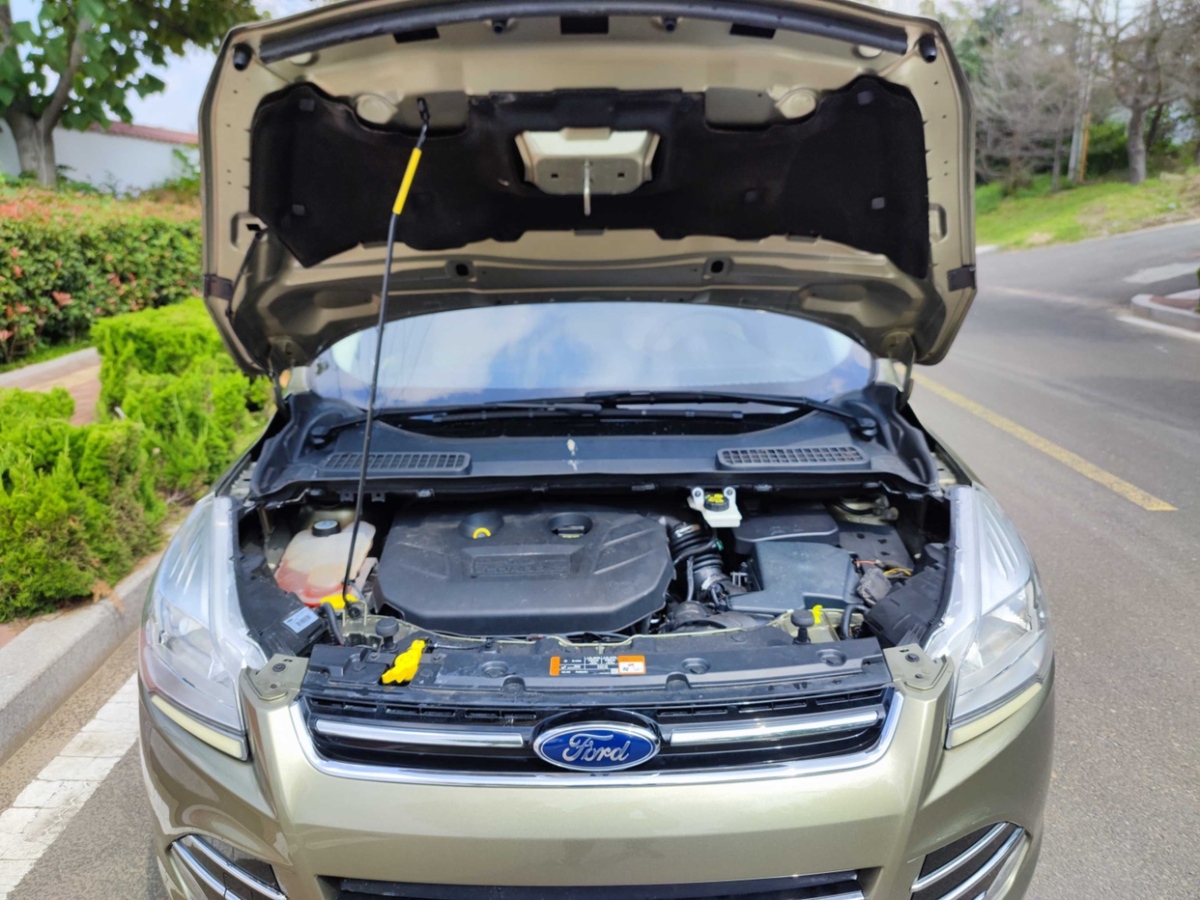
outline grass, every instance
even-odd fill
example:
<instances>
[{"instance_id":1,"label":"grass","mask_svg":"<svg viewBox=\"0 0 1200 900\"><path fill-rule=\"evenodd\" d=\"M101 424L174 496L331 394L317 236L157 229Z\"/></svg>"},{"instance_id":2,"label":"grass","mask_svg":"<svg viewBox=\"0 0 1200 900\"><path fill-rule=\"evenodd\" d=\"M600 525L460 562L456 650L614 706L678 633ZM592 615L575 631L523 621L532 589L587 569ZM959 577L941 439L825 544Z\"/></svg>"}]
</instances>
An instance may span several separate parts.
<instances>
[{"instance_id":1,"label":"grass","mask_svg":"<svg viewBox=\"0 0 1200 900\"><path fill-rule=\"evenodd\" d=\"M1079 186L1064 185L1058 193L1050 193L1050 175L1038 176L1030 187L1005 197L999 183L981 186L976 191L977 244L1012 248L1041 246L1115 234L1200 217L1200 168L1193 168L1181 173L1163 173L1136 187L1120 180L1103 180Z\"/></svg>"}]
</instances>

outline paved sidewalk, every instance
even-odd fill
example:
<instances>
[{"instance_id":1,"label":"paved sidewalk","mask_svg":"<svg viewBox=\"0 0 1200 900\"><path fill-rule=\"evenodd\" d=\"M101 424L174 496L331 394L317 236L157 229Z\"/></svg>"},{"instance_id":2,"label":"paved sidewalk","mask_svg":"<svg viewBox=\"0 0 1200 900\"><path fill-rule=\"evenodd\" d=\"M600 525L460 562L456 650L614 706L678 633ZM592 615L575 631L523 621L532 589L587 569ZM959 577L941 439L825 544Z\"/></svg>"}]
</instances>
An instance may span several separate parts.
<instances>
[{"instance_id":1,"label":"paved sidewalk","mask_svg":"<svg viewBox=\"0 0 1200 900\"><path fill-rule=\"evenodd\" d=\"M87 348L49 361L20 368L0 375L0 388L13 387L25 390L47 392L56 387L64 387L75 400L75 411L71 420L73 424L85 424L95 421L97 404L100 391L100 356L94 348Z\"/></svg>"}]
</instances>

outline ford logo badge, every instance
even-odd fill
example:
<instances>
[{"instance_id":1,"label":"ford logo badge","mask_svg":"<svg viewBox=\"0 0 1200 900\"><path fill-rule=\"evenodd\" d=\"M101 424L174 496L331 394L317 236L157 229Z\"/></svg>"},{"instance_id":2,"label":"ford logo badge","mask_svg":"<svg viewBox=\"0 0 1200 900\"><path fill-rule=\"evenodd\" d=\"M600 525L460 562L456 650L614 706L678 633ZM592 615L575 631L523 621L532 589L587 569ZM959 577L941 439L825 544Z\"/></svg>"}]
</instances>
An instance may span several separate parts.
<instances>
[{"instance_id":1,"label":"ford logo badge","mask_svg":"<svg viewBox=\"0 0 1200 900\"><path fill-rule=\"evenodd\" d=\"M552 728L538 736L533 745L535 753L549 763L567 769L589 772L613 771L631 768L652 759L660 749L659 737L649 729L635 725L610 722L595 722L566 725Z\"/></svg>"}]
</instances>

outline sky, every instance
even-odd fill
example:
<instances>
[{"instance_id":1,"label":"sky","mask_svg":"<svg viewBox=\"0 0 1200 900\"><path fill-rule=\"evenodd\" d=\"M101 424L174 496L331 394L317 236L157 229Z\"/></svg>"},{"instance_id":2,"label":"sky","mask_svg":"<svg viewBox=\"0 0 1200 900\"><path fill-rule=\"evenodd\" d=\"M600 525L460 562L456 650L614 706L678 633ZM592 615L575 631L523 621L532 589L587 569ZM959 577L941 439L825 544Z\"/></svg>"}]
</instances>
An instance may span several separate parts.
<instances>
[{"instance_id":1,"label":"sky","mask_svg":"<svg viewBox=\"0 0 1200 900\"><path fill-rule=\"evenodd\" d=\"M126 102L136 124L166 128L188 132L196 132L200 102L214 61L214 54L208 51L194 49L181 57L172 58L166 66L151 69L168 85L163 92L142 99L131 94ZM292 14L321 4L315 0L260 0L256 5L274 17ZM13 19L26 20L33 19L40 4L35 0L12 0ZM881 0L875 5L908 13L916 13L919 0Z\"/></svg>"}]
</instances>

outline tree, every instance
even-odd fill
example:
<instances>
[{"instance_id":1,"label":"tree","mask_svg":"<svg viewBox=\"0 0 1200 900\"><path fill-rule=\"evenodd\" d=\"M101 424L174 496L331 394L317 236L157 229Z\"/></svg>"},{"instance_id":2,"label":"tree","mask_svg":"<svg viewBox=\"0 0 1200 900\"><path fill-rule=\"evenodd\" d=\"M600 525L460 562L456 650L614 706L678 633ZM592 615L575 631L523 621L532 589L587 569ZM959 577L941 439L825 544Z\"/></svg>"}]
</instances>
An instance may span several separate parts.
<instances>
[{"instance_id":1,"label":"tree","mask_svg":"<svg viewBox=\"0 0 1200 900\"><path fill-rule=\"evenodd\" d=\"M53 133L58 124L77 129L116 120L132 120L125 101L130 91L141 97L163 90L164 82L145 70L148 64L162 65L169 54L180 54L190 45L213 47L235 23L259 17L250 0L44 0L34 21L13 21L10 0L0 0L0 115L9 126L16 142L21 169L48 185L57 178Z\"/></svg>"},{"instance_id":2,"label":"tree","mask_svg":"<svg viewBox=\"0 0 1200 900\"><path fill-rule=\"evenodd\" d=\"M1151 117L1158 122L1170 106L1184 98L1185 84L1177 75L1180 65L1192 52L1200 26L1200 5L1193 0L1146 0L1123 7L1122 0L1088 0L1091 20L1104 44L1109 79L1118 101L1129 111L1128 142L1129 182L1141 184L1147 176L1147 120Z\"/></svg>"},{"instance_id":3,"label":"tree","mask_svg":"<svg viewBox=\"0 0 1200 900\"><path fill-rule=\"evenodd\" d=\"M986 177L1003 179L1009 191L1028 184L1036 170L1051 169L1053 189L1057 189L1064 148L1064 139L1069 133L1079 95L1075 57L1076 23L1061 17L1052 3L1027 2L997 11L995 4L991 10L990 34L976 45L978 72L974 89L977 109L978 167Z\"/></svg>"}]
</instances>

